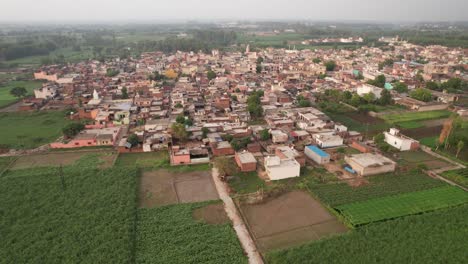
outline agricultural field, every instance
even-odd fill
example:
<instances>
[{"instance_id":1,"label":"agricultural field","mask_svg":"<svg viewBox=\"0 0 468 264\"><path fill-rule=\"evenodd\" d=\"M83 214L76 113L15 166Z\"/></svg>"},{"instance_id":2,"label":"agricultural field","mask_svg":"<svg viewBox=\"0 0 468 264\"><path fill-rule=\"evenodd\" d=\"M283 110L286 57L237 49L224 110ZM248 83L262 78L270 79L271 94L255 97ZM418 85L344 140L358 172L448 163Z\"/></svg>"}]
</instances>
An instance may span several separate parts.
<instances>
[{"instance_id":1,"label":"agricultural field","mask_svg":"<svg viewBox=\"0 0 468 264\"><path fill-rule=\"evenodd\" d=\"M0 157L0 175L1 177L1 173L15 160L15 157Z\"/></svg>"},{"instance_id":2,"label":"agricultural field","mask_svg":"<svg viewBox=\"0 0 468 264\"><path fill-rule=\"evenodd\" d=\"M461 169L443 172L441 175L443 177L456 183L460 184L460 185L465 187L468 188L468 170L466 167L465 169Z\"/></svg>"},{"instance_id":3,"label":"agricultural field","mask_svg":"<svg viewBox=\"0 0 468 264\"><path fill-rule=\"evenodd\" d=\"M256 171L254 172L248 172L244 173L240 172L233 176L233 178L228 181L228 183L230 187L235 193L240 194L252 193L257 191L260 189L266 189L267 187L264 180L258 177L258 173Z\"/></svg>"},{"instance_id":4,"label":"agricultural field","mask_svg":"<svg viewBox=\"0 0 468 264\"><path fill-rule=\"evenodd\" d=\"M150 208L158 206L181 203L190 203L214 200L218 200L219 198L211 176L211 171L196 171L180 173L175 174L170 171L161 169L159 170L142 172L139 185L139 206L145 208Z\"/></svg>"},{"instance_id":5,"label":"agricultural field","mask_svg":"<svg viewBox=\"0 0 468 264\"><path fill-rule=\"evenodd\" d=\"M100 168L108 168L112 166L117 154L111 151L107 151L80 151L74 152L70 151L56 152L52 152L45 154L27 155L21 156L11 165L10 170L41 167L52 167L73 165L80 164L83 160L87 160L92 159L98 164Z\"/></svg>"},{"instance_id":6,"label":"agricultural field","mask_svg":"<svg viewBox=\"0 0 468 264\"><path fill-rule=\"evenodd\" d=\"M18 101L19 101L19 99L10 94L10 90L15 87L23 87L28 91L28 95L32 95L34 89L42 87L42 82L38 81L11 81L6 84L7 85L0 86L0 108L6 107L7 106Z\"/></svg>"},{"instance_id":7,"label":"agricultural field","mask_svg":"<svg viewBox=\"0 0 468 264\"><path fill-rule=\"evenodd\" d=\"M378 198L360 202L347 204L335 207L346 219L349 223L355 226L388 219L391 219L407 215L415 214L464 204L468 202L468 193L458 187L446 186L422 191Z\"/></svg>"},{"instance_id":8,"label":"agricultural field","mask_svg":"<svg viewBox=\"0 0 468 264\"><path fill-rule=\"evenodd\" d=\"M63 127L71 121L66 119L64 111L42 111L40 112L0 113L0 127L2 128L0 131L1 145L7 148L24 149L31 149L52 142L61 136Z\"/></svg>"},{"instance_id":9,"label":"agricultural field","mask_svg":"<svg viewBox=\"0 0 468 264\"><path fill-rule=\"evenodd\" d=\"M387 263L466 263L466 238L468 234L468 225L466 218L468 211L468 205L445 209L418 215L414 215L400 218L394 220L369 224L344 234L314 242L301 246L280 251L268 253L266 259L269 264L296 263L325 263L333 259L333 263L337 264L360 263L364 264Z\"/></svg>"},{"instance_id":10,"label":"agricultural field","mask_svg":"<svg viewBox=\"0 0 468 264\"><path fill-rule=\"evenodd\" d=\"M0 222L0 231L2 238L0 245L0 263L124 263L131 263L133 255L132 249L133 231L135 221L136 181L136 169L113 169L99 170L88 164L80 166L63 167L63 185L58 169L54 168L31 169L10 171L0 178L0 210L2 214Z\"/></svg>"},{"instance_id":11,"label":"agricultural field","mask_svg":"<svg viewBox=\"0 0 468 264\"><path fill-rule=\"evenodd\" d=\"M223 215L214 215L208 216L206 212L200 214L208 219L206 220L201 219L197 220L193 217L199 218L197 211L211 205L212 201L203 203L173 205L149 209L138 209L138 218L136 242L136 252L135 263L142 263L247 263L247 259L237 238L236 234L228 221L221 221L215 224L209 224L211 218L222 219ZM224 211L218 210L210 210L210 214L224 214Z\"/></svg>"},{"instance_id":12,"label":"agricultural field","mask_svg":"<svg viewBox=\"0 0 468 264\"><path fill-rule=\"evenodd\" d=\"M431 178L419 171L414 170L409 172L403 173L376 175L367 177L368 184L357 187L352 187L346 183L328 184L320 184L312 183L308 185L308 188L312 194L320 199L324 203L332 207L350 203L365 201L370 199L393 195L418 191L444 186L447 186L444 182Z\"/></svg>"},{"instance_id":13,"label":"agricultural field","mask_svg":"<svg viewBox=\"0 0 468 264\"><path fill-rule=\"evenodd\" d=\"M423 165L430 169L437 169L451 166L451 164L443 160L437 158L425 152L418 150L420 151L410 151L402 152L398 153L398 163L400 167L405 167L408 169L412 169L419 168L417 167Z\"/></svg>"},{"instance_id":14,"label":"agricultural field","mask_svg":"<svg viewBox=\"0 0 468 264\"><path fill-rule=\"evenodd\" d=\"M412 124L407 122L414 122L426 120L438 119L445 118L449 117L452 113L450 111L444 110L435 110L437 111L415 112L410 112L394 114L387 115L383 115L382 118L388 122L392 124L396 124L405 123L406 126L410 126L408 125ZM418 123L413 123L412 126L416 126L414 125Z\"/></svg>"},{"instance_id":15,"label":"agricultural field","mask_svg":"<svg viewBox=\"0 0 468 264\"><path fill-rule=\"evenodd\" d=\"M139 168L155 168L166 167L170 166L169 155L167 151L161 151L157 152L153 152L131 153L121 153L118 158L116 162L116 166L120 167L131 166L135 166Z\"/></svg>"},{"instance_id":16,"label":"agricultural field","mask_svg":"<svg viewBox=\"0 0 468 264\"><path fill-rule=\"evenodd\" d=\"M256 204L248 204L239 202L239 207L244 218L261 252L265 253L269 251L284 248L301 244L335 234L339 233L346 232L347 228L341 223L317 201L312 198L307 192L299 191L292 191Z\"/></svg>"},{"instance_id":17,"label":"agricultural field","mask_svg":"<svg viewBox=\"0 0 468 264\"><path fill-rule=\"evenodd\" d=\"M348 127L348 129L358 131L367 135L370 136L374 135L391 127L391 125L387 123L383 120L379 118L373 117L366 114L355 112L346 112L344 113L327 113L327 115L335 121L339 122Z\"/></svg>"}]
</instances>

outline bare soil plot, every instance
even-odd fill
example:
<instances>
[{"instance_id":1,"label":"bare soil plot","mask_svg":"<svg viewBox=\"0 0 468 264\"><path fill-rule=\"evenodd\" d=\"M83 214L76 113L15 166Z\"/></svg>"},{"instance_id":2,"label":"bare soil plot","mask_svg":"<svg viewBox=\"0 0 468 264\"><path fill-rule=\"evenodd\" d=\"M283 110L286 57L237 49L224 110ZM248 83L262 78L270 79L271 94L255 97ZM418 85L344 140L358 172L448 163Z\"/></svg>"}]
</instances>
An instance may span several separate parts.
<instances>
[{"instance_id":1,"label":"bare soil plot","mask_svg":"<svg viewBox=\"0 0 468 264\"><path fill-rule=\"evenodd\" d=\"M415 139L420 139L422 138L435 136L439 135L442 129L442 125L437 125L439 126L425 127L410 129L403 129L402 132L405 135Z\"/></svg>"},{"instance_id":2,"label":"bare soil plot","mask_svg":"<svg viewBox=\"0 0 468 264\"><path fill-rule=\"evenodd\" d=\"M229 222L229 219L224 209L224 205L221 203L217 203L219 204L211 204L201 208L195 209L193 212L193 217L194 219L202 221L209 224L224 224Z\"/></svg>"},{"instance_id":3,"label":"bare soil plot","mask_svg":"<svg viewBox=\"0 0 468 264\"><path fill-rule=\"evenodd\" d=\"M153 171L148 171L143 173L140 179L139 194L139 206L147 208L172 204L183 203L192 203L219 199L219 197L216 190L209 171L201 171L182 173L176 173L165 170L157 170Z\"/></svg>"},{"instance_id":4,"label":"bare soil plot","mask_svg":"<svg viewBox=\"0 0 468 264\"><path fill-rule=\"evenodd\" d=\"M346 117L347 116L363 124L375 124L384 123L384 120L383 120L379 118L373 117L366 114L365 114L353 112L349 113L346 113Z\"/></svg>"},{"instance_id":5,"label":"bare soil plot","mask_svg":"<svg viewBox=\"0 0 468 264\"><path fill-rule=\"evenodd\" d=\"M300 191L292 191L264 203L256 204L240 204L240 208L245 219L259 248L260 251L264 252L299 245L306 242L319 239L325 236L337 233L346 232L347 228L342 224L317 201L312 198L308 193Z\"/></svg>"},{"instance_id":6,"label":"bare soil plot","mask_svg":"<svg viewBox=\"0 0 468 264\"><path fill-rule=\"evenodd\" d=\"M22 169L38 167L47 167L51 166L54 167L71 165L78 161L81 158L87 155L95 155L100 161L100 168L107 168L111 167L114 160L117 154L113 152L107 151L78 151L76 152L68 151L65 152L54 152L43 154L38 154L21 156L14 162L10 168L13 170L18 169Z\"/></svg>"}]
</instances>

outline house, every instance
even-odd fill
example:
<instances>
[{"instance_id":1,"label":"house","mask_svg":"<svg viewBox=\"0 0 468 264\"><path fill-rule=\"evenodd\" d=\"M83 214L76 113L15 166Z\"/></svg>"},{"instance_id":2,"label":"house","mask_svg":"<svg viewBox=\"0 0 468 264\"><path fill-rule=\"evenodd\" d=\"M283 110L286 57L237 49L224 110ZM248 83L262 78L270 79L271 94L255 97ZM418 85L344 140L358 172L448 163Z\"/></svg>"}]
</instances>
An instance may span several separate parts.
<instances>
[{"instance_id":1,"label":"house","mask_svg":"<svg viewBox=\"0 0 468 264\"><path fill-rule=\"evenodd\" d=\"M252 153L245 151L239 153L239 152L235 154L235 160L237 164L240 168L242 172L247 172L256 171L256 169L257 161Z\"/></svg>"},{"instance_id":2,"label":"house","mask_svg":"<svg viewBox=\"0 0 468 264\"><path fill-rule=\"evenodd\" d=\"M312 145L308 146L306 146L304 151L305 155L311 159L315 162L319 164L324 164L330 162L330 155L316 146Z\"/></svg>"},{"instance_id":3,"label":"house","mask_svg":"<svg viewBox=\"0 0 468 264\"><path fill-rule=\"evenodd\" d=\"M231 145L228 141L222 141L218 142L214 142L209 145L211 145L211 149L214 156L220 156L229 155L233 155L235 152Z\"/></svg>"},{"instance_id":4,"label":"house","mask_svg":"<svg viewBox=\"0 0 468 264\"><path fill-rule=\"evenodd\" d=\"M314 134L313 137L319 147L323 148L327 148L340 146L343 145L343 138L338 135L330 134Z\"/></svg>"},{"instance_id":5,"label":"house","mask_svg":"<svg viewBox=\"0 0 468 264\"><path fill-rule=\"evenodd\" d=\"M389 132L385 131L384 134L385 138L385 142L401 151L416 150L419 148L419 142L413 139L406 136L402 135L398 129L394 128L390 128Z\"/></svg>"},{"instance_id":6,"label":"house","mask_svg":"<svg viewBox=\"0 0 468 264\"><path fill-rule=\"evenodd\" d=\"M118 137L121 131L121 127L113 127L111 128L87 129L81 132L72 139L66 142L55 142L50 144L50 148L75 148L95 146L113 146Z\"/></svg>"},{"instance_id":7,"label":"house","mask_svg":"<svg viewBox=\"0 0 468 264\"><path fill-rule=\"evenodd\" d=\"M374 94L376 99L379 99L383 90L382 88L377 87L373 85L367 84L363 84L357 88L357 93L359 96L363 96L370 93Z\"/></svg>"},{"instance_id":8,"label":"house","mask_svg":"<svg viewBox=\"0 0 468 264\"><path fill-rule=\"evenodd\" d=\"M288 135L285 133L279 130L273 130L271 131L270 131L272 138L273 143L284 143L288 141Z\"/></svg>"},{"instance_id":9,"label":"house","mask_svg":"<svg viewBox=\"0 0 468 264\"><path fill-rule=\"evenodd\" d=\"M179 146L173 146L171 150L170 155L171 164L176 165L189 164L191 163L190 156L190 152L188 149L182 148Z\"/></svg>"},{"instance_id":10,"label":"house","mask_svg":"<svg viewBox=\"0 0 468 264\"><path fill-rule=\"evenodd\" d=\"M269 156L265 158L265 169L268 176L271 180L280 180L295 177L300 177L300 164L294 159L287 158L283 159L277 156Z\"/></svg>"},{"instance_id":11,"label":"house","mask_svg":"<svg viewBox=\"0 0 468 264\"><path fill-rule=\"evenodd\" d=\"M293 147L284 146L280 146L275 148L275 155L283 159L294 159L299 163L301 167L305 166L306 160L304 155L299 152Z\"/></svg>"},{"instance_id":12,"label":"house","mask_svg":"<svg viewBox=\"0 0 468 264\"><path fill-rule=\"evenodd\" d=\"M58 95L57 91L57 87L52 85L53 86L49 85L47 86L43 86L43 87L38 89L34 89L34 94L36 99L48 99L53 98Z\"/></svg>"},{"instance_id":13,"label":"house","mask_svg":"<svg viewBox=\"0 0 468 264\"><path fill-rule=\"evenodd\" d=\"M396 163L390 159L379 154L365 153L357 154L345 157L345 161L350 165L352 169L362 176L365 176L391 172L395 171L396 167Z\"/></svg>"}]
</instances>

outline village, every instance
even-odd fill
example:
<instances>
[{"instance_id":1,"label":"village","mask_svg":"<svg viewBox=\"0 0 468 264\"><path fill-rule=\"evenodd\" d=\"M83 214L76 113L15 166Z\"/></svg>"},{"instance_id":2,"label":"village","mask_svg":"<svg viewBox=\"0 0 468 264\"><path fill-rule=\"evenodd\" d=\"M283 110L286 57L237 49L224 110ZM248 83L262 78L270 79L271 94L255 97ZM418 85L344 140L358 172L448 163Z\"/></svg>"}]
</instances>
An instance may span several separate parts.
<instances>
[{"instance_id":1,"label":"village","mask_svg":"<svg viewBox=\"0 0 468 264\"><path fill-rule=\"evenodd\" d=\"M396 36L379 38L386 46L349 49L294 49L294 41L290 48L251 48L248 43L239 51L225 51L214 49L209 54L199 51L166 53L158 51L142 53L140 57L132 57L82 61L75 63L44 65L34 70L34 79L41 82L41 86L8 108L11 112L40 113L63 112L65 123L59 136L49 142L38 140L31 150L3 147L1 157L13 157L3 171L7 178L27 168L55 167L61 169L79 164L84 156L98 161L99 169L118 168L122 170L137 167L138 208L155 208L220 200L205 216L204 220L232 224L243 252L251 263L274 263L274 252L347 232L367 225L454 206L462 206L468 202L466 179L450 174L464 175L468 158L466 133L468 126L467 89L468 77L467 50L436 45L422 46L410 43ZM301 44L336 42L341 43L361 43L362 37L306 40Z\"/></svg>"}]
</instances>

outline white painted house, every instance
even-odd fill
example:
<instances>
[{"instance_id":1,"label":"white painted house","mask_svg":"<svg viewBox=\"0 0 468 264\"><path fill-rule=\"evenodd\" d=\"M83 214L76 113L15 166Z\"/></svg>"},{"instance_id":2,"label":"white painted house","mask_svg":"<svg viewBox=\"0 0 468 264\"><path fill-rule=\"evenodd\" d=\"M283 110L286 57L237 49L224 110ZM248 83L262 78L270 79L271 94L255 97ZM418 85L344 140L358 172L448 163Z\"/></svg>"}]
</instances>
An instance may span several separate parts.
<instances>
[{"instance_id":1,"label":"white painted house","mask_svg":"<svg viewBox=\"0 0 468 264\"><path fill-rule=\"evenodd\" d=\"M419 142L411 138L405 136L401 134L399 130L395 128L390 128L389 132L385 131L384 134L385 138L385 142L401 151L404 151L415 150L419 148Z\"/></svg>"},{"instance_id":2,"label":"white painted house","mask_svg":"<svg viewBox=\"0 0 468 264\"><path fill-rule=\"evenodd\" d=\"M294 159L288 158L282 159L278 156L270 156L265 158L265 169L268 176L271 180L280 180L295 177L300 177L300 164Z\"/></svg>"},{"instance_id":3,"label":"white painted house","mask_svg":"<svg viewBox=\"0 0 468 264\"><path fill-rule=\"evenodd\" d=\"M43 87L38 89L34 89L35 98L40 99L45 99L54 98L56 95L57 97L57 87L55 86L45 86Z\"/></svg>"},{"instance_id":4,"label":"white painted house","mask_svg":"<svg viewBox=\"0 0 468 264\"><path fill-rule=\"evenodd\" d=\"M373 85L367 84L363 84L357 88L357 93L359 96L363 96L370 93L374 94L376 99L379 99L383 90L383 88L380 88Z\"/></svg>"}]
</instances>

